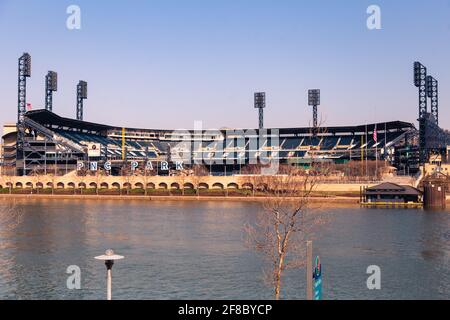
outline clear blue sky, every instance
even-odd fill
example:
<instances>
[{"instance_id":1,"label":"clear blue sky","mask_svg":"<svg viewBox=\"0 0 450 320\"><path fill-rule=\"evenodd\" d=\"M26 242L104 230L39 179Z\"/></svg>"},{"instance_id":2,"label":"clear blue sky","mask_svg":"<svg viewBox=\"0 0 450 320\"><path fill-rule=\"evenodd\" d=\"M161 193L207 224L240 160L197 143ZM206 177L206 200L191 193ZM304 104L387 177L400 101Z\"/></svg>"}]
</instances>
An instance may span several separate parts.
<instances>
[{"instance_id":1,"label":"clear blue sky","mask_svg":"<svg viewBox=\"0 0 450 320\"><path fill-rule=\"evenodd\" d=\"M59 90L54 97L54 111L62 116L75 117L75 86L79 79L88 81L89 98L85 104L85 120L125 126L156 128L192 128L195 120L202 120L207 128L257 127L257 112L253 108L253 91L267 91L267 107L265 111L266 127L284 127L305 126L310 123L311 110L307 105L307 88L322 89L322 104L319 110L326 125L342 125L378 121L401 120L415 122L417 115L417 90L412 83L412 65L415 60L423 62L440 83L440 119L443 127L450 128L450 42L450 0L417 1L345 0L336 1L266 0L218 0L102 1L0 0L0 123L16 121L17 98L17 59L25 51L32 55L32 75L28 83L28 100L36 110L44 105L44 76L49 69L59 73ZM66 9L71 3L81 7L81 30L67 30L66 25ZM367 30L367 7L372 4L381 6L382 30Z\"/></svg>"}]
</instances>

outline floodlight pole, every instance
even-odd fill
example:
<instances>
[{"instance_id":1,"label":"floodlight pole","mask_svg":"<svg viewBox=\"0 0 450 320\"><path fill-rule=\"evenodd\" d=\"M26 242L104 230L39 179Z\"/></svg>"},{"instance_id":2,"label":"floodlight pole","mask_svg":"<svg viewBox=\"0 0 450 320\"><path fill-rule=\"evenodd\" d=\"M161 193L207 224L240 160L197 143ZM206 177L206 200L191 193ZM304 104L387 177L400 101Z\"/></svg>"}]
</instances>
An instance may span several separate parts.
<instances>
[{"instance_id":1,"label":"floodlight pole","mask_svg":"<svg viewBox=\"0 0 450 320\"><path fill-rule=\"evenodd\" d=\"M435 78L431 76L427 76L426 79L426 85L427 97L431 99L431 112L435 119L437 125L439 124L439 120L438 99L438 82Z\"/></svg>"},{"instance_id":2,"label":"floodlight pole","mask_svg":"<svg viewBox=\"0 0 450 320\"><path fill-rule=\"evenodd\" d=\"M420 165L423 165L425 162L427 157L426 150L426 144L427 146L425 135L426 128L425 127L425 121L424 119L427 113L427 68L419 62L417 60L414 64L414 85L418 88L419 100L419 149Z\"/></svg>"},{"instance_id":3,"label":"floodlight pole","mask_svg":"<svg viewBox=\"0 0 450 320\"><path fill-rule=\"evenodd\" d=\"M318 107L320 104L320 89L312 89L308 90L308 105L313 107L313 136L316 136L318 132Z\"/></svg>"},{"instance_id":4,"label":"floodlight pole","mask_svg":"<svg viewBox=\"0 0 450 320\"><path fill-rule=\"evenodd\" d=\"M83 121L83 103L84 99L87 99L87 83L84 81L79 81L78 85L77 86L77 101L76 116L77 120Z\"/></svg>"},{"instance_id":5,"label":"floodlight pole","mask_svg":"<svg viewBox=\"0 0 450 320\"><path fill-rule=\"evenodd\" d=\"M26 86L27 88L26 78L31 77L31 57L28 53L24 53L18 60L18 103L17 136L16 155L16 159L22 159L23 163L23 170L22 175L25 176L26 174L26 157L24 149L25 141L25 135L24 116L26 112ZM16 173L19 174L19 170L20 169L16 168Z\"/></svg>"},{"instance_id":6,"label":"floodlight pole","mask_svg":"<svg viewBox=\"0 0 450 320\"><path fill-rule=\"evenodd\" d=\"M57 73L52 71L49 71L45 78L45 88L46 92L45 101L45 109L51 112L52 112L53 98L53 92L57 91Z\"/></svg>"},{"instance_id":7,"label":"floodlight pole","mask_svg":"<svg viewBox=\"0 0 450 320\"><path fill-rule=\"evenodd\" d=\"M259 129L263 129L264 127L264 114L263 110L264 110L263 108L259 108Z\"/></svg>"},{"instance_id":8,"label":"floodlight pole","mask_svg":"<svg viewBox=\"0 0 450 320\"><path fill-rule=\"evenodd\" d=\"M318 107L319 106L315 105L313 107L313 123L314 131L317 132L318 122Z\"/></svg>"},{"instance_id":9,"label":"floodlight pole","mask_svg":"<svg viewBox=\"0 0 450 320\"><path fill-rule=\"evenodd\" d=\"M266 104L266 96L265 92L257 92L255 93L254 94L254 108L258 109L259 115L259 123L258 127L260 130L264 128L264 114L263 109L265 108Z\"/></svg>"}]
</instances>

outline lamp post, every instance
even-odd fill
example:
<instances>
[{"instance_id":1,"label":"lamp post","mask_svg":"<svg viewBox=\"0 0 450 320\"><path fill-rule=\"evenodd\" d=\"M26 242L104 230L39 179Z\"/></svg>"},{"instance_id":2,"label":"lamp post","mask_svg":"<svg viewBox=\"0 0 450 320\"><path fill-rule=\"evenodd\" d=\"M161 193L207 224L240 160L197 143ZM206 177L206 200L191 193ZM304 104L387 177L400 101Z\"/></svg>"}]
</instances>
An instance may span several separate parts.
<instances>
[{"instance_id":1,"label":"lamp post","mask_svg":"<svg viewBox=\"0 0 450 320\"><path fill-rule=\"evenodd\" d=\"M107 300L111 300L112 298L112 267L114 263L115 260L120 260L124 258L124 256L116 255L112 249L108 249L110 250L106 250L105 254L100 256L95 257L95 259L105 261L105 263L107 270Z\"/></svg>"}]
</instances>

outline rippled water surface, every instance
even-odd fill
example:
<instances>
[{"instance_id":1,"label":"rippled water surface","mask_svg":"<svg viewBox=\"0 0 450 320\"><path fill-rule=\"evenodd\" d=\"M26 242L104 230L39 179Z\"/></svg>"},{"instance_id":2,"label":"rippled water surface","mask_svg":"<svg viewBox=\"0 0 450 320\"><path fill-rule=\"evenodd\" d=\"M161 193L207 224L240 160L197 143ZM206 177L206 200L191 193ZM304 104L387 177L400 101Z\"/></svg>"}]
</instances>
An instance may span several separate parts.
<instances>
[{"instance_id":1,"label":"rippled water surface","mask_svg":"<svg viewBox=\"0 0 450 320\"><path fill-rule=\"evenodd\" d=\"M116 263L113 269L113 297L117 299L272 299L272 291L263 283L261 271L265 262L245 246L243 225L252 221L260 206L255 203L223 202L167 202L48 200L27 200L18 204L23 212L23 219L15 229L0 227L0 299L105 299L105 266L93 258L110 247L127 258ZM332 220L314 243L315 254L320 254L323 266L324 299L450 299L450 212L426 213L420 210L380 210L353 208L326 209L332 216ZM283 282L283 298L305 299L305 270L296 270L287 274ZM378 265L381 269L381 290L368 290L366 270L369 265ZM66 268L74 264L81 268L81 290L68 290Z\"/></svg>"}]
</instances>

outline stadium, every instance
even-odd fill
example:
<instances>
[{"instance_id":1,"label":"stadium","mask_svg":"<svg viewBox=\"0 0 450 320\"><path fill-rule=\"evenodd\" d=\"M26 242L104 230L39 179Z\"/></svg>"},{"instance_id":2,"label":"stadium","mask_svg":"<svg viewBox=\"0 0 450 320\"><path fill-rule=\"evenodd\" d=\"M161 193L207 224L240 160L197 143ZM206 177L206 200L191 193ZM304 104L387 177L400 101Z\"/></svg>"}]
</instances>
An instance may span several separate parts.
<instances>
[{"instance_id":1,"label":"stadium","mask_svg":"<svg viewBox=\"0 0 450 320\"><path fill-rule=\"evenodd\" d=\"M22 176L41 174L64 175L74 171L103 171L110 175L125 175L131 171L142 172L149 170L158 175L172 175L181 170L192 172L194 165L203 165L210 175L239 175L246 166L258 164L266 165L274 162L308 167L315 162L324 162L345 164L350 161L381 160L404 172L415 174L423 163L430 160L432 155L438 155L438 161L445 161L449 143L449 134L438 126L437 91L437 81L421 87L421 63L414 64L415 82L419 89L419 130L410 122L394 121L353 126L322 127L317 124L317 108L320 103L320 90L309 90L308 102L313 108L313 126L302 128L264 128L263 111L265 107L265 93L255 93L255 107L259 112L259 128L207 130L164 130L129 128L88 122L83 120L83 100L87 99L87 83L81 80L77 87L76 119L63 118L52 111L52 93L57 90L57 72L50 71L46 78L46 107L40 110L26 110L26 78L31 75L31 56L26 53L19 59L18 82L18 124L5 125L2 140L2 174ZM428 90L428 95L432 100L432 113L427 111L421 90Z\"/></svg>"},{"instance_id":2,"label":"stadium","mask_svg":"<svg viewBox=\"0 0 450 320\"><path fill-rule=\"evenodd\" d=\"M46 110L27 111L24 118L26 146L22 152L17 151L17 131L13 130L3 136L3 146L4 168L16 168L19 175L28 175L38 169L45 172L50 172L50 167L60 173L77 169L80 163L96 162L100 168L104 168L105 163L110 162L112 174L119 174L125 163L138 163L135 169L144 168L150 162L154 166L159 163L158 168L161 173L171 169L177 163L183 163L184 167L195 164L205 165L216 175L237 173L242 166L273 160L288 164L308 165L313 161L324 161L343 162L365 158L374 159L378 156L393 161L396 149L405 146L416 135L416 129L412 124L401 121L355 126L321 128L321 132L314 134L312 128L240 129L190 131L139 129L117 127L64 118ZM374 127L380 128L378 142L374 141ZM169 167L163 168L161 163L170 163Z\"/></svg>"}]
</instances>

